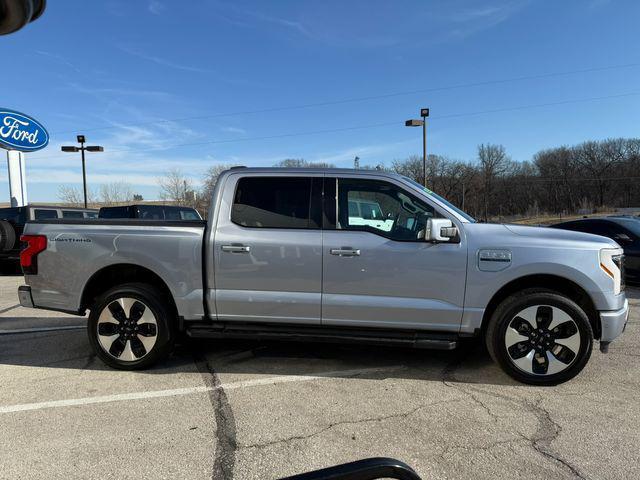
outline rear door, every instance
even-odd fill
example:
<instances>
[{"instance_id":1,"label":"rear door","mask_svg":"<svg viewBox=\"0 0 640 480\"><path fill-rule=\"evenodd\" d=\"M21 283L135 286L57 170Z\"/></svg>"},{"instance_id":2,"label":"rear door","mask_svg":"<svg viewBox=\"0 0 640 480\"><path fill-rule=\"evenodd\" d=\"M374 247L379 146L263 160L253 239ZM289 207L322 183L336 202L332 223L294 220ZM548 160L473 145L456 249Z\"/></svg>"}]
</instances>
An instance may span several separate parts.
<instances>
[{"instance_id":1,"label":"rear door","mask_svg":"<svg viewBox=\"0 0 640 480\"><path fill-rule=\"evenodd\" d=\"M230 175L226 180L213 243L215 305L218 319L230 321L272 322L319 324L321 308L322 248L321 212L322 174L311 175L259 174Z\"/></svg>"},{"instance_id":2,"label":"rear door","mask_svg":"<svg viewBox=\"0 0 640 480\"><path fill-rule=\"evenodd\" d=\"M333 325L458 331L462 317L466 277L467 249L463 230L458 243L429 243L424 240L426 222L429 216L442 217L444 212L439 213L430 203L407 190L402 183L383 177L376 179L353 176L342 178L326 178L325 183L325 228L324 233L322 325Z\"/></svg>"}]
</instances>

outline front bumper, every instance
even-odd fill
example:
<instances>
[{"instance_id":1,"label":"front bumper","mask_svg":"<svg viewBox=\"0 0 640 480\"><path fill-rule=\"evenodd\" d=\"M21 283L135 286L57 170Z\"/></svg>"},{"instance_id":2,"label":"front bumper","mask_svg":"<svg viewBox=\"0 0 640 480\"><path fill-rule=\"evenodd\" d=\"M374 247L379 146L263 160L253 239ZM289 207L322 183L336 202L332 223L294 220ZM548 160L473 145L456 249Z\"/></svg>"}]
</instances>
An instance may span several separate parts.
<instances>
[{"instance_id":1,"label":"front bumper","mask_svg":"<svg viewBox=\"0 0 640 480\"><path fill-rule=\"evenodd\" d=\"M621 309L614 311L600 311L601 329L601 335L600 342L611 342L623 332L627 324L629 313L629 309L628 300L625 298L624 305Z\"/></svg>"},{"instance_id":2,"label":"front bumper","mask_svg":"<svg viewBox=\"0 0 640 480\"><path fill-rule=\"evenodd\" d=\"M24 286L19 286L18 290L18 294L19 302L21 306L30 308L34 308L33 299L31 293L31 286L22 285Z\"/></svg>"}]
</instances>

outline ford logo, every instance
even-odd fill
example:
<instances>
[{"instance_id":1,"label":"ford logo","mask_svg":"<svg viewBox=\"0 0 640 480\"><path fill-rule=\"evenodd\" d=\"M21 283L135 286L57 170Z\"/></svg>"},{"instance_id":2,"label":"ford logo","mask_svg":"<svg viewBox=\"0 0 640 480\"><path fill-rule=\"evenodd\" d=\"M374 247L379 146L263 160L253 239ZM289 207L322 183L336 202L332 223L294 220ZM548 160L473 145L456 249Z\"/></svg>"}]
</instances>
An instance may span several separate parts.
<instances>
[{"instance_id":1,"label":"ford logo","mask_svg":"<svg viewBox=\"0 0 640 480\"><path fill-rule=\"evenodd\" d=\"M14 111L0 108L0 147L10 150L14 150L26 152L35 151L43 148L49 143L49 136L45 128L36 120L24 114Z\"/></svg>"}]
</instances>

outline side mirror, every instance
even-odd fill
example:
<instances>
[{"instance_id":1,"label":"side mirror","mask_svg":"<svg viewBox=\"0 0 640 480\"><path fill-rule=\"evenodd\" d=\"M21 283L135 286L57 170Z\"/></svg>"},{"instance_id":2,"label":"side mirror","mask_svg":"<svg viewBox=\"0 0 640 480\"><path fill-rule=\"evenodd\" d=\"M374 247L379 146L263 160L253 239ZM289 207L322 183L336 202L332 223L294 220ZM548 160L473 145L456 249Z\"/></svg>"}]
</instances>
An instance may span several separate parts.
<instances>
[{"instance_id":1,"label":"side mirror","mask_svg":"<svg viewBox=\"0 0 640 480\"><path fill-rule=\"evenodd\" d=\"M427 222L426 236L425 240L429 242L438 243L445 242L449 242L458 236L458 229L454 226L452 221L448 219L433 218L429 218Z\"/></svg>"}]
</instances>

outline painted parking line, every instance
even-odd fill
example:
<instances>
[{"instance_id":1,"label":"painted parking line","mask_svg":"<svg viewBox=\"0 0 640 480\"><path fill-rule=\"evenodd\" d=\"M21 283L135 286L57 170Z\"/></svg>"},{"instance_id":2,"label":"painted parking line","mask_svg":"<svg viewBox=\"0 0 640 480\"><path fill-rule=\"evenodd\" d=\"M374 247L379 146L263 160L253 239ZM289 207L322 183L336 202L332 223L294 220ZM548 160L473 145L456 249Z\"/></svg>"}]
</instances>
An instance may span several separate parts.
<instances>
[{"instance_id":1,"label":"painted parking line","mask_svg":"<svg viewBox=\"0 0 640 480\"><path fill-rule=\"evenodd\" d=\"M323 372L312 375L292 375L268 377L223 384L219 387L199 386L162 390L137 392L100 396L31 403L4 406L0 406L0 414L56 408L136 400L181 396L209 392L217 388L221 388L225 391L267 385L297 382L303 382L336 377L356 377L373 373L380 373L400 370L405 366L395 366Z\"/></svg>"},{"instance_id":2,"label":"painted parking line","mask_svg":"<svg viewBox=\"0 0 640 480\"><path fill-rule=\"evenodd\" d=\"M8 335L19 334L36 333L53 331L68 330L86 330L86 324L81 326L68 326L46 327L40 327L21 329L10 329L0 330L0 335Z\"/></svg>"}]
</instances>

